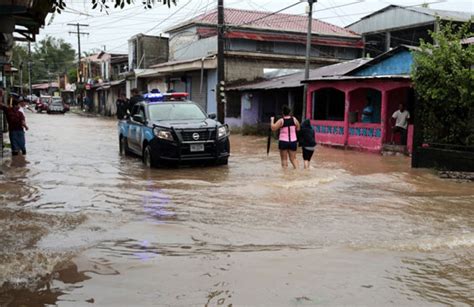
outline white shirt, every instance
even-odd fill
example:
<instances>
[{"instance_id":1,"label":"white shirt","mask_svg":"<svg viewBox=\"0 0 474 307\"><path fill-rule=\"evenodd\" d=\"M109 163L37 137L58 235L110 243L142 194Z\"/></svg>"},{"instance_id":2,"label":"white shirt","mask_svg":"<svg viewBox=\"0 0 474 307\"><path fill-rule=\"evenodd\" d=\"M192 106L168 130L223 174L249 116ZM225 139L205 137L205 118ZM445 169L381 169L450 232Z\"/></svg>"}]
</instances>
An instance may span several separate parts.
<instances>
[{"instance_id":1,"label":"white shirt","mask_svg":"<svg viewBox=\"0 0 474 307\"><path fill-rule=\"evenodd\" d=\"M410 115L408 111L406 110L405 109L402 113L400 110L398 110L393 113L392 118L396 119L396 124L395 126L407 129L408 125L408 119L410 119Z\"/></svg>"}]
</instances>

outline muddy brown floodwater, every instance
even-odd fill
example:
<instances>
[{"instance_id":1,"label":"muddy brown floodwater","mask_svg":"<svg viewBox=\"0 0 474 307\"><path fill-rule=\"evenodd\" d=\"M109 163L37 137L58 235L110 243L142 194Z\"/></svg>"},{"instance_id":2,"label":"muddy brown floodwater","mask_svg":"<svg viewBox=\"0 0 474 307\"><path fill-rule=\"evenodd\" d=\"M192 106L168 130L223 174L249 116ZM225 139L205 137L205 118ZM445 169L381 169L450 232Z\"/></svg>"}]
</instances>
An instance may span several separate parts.
<instances>
[{"instance_id":1,"label":"muddy brown floodwater","mask_svg":"<svg viewBox=\"0 0 474 307\"><path fill-rule=\"evenodd\" d=\"M116 121L68 114L64 116L27 114L31 129L27 136L29 155L24 159L4 160L0 177L0 306L91 306L265 306L334 305L385 306L474 305L474 184L441 180L428 170L411 170L406 157L383 157L372 154L318 147L315 159L315 168L308 171L281 171L275 146L267 158L265 138L231 136L232 154L228 167L196 167L147 170L136 157L119 157Z\"/></svg>"}]
</instances>

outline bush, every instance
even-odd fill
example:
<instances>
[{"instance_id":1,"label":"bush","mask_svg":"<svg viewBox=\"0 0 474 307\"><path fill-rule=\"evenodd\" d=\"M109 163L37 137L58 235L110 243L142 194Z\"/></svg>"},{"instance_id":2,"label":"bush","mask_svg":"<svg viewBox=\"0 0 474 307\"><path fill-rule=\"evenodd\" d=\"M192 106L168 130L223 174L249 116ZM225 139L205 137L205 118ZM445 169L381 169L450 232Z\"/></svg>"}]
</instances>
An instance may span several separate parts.
<instances>
[{"instance_id":1,"label":"bush","mask_svg":"<svg viewBox=\"0 0 474 307\"><path fill-rule=\"evenodd\" d=\"M474 35L470 30L472 23L467 23L461 26L456 26L450 23L440 27L440 31L431 33L433 40L436 44L422 42L420 51L414 51L414 66L412 77L415 89L419 97L417 115L420 121L424 141L430 143L438 143L462 145L474 145L474 45L462 45L460 41Z\"/></svg>"}]
</instances>

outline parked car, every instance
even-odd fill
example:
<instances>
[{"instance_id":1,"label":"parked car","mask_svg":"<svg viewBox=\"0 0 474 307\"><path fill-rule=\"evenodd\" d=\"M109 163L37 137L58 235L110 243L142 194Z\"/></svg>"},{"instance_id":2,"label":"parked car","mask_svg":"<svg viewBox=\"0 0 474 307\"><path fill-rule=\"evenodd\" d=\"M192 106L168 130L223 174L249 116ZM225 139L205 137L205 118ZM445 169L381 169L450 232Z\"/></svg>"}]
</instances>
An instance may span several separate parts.
<instances>
[{"instance_id":1,"label":"parked car","mask_svg":"<svg viewBox=\"0 0 474 307\"><path fill-rule=\"evenodd\" d=\"M60 113L64 114L65 112L65 110L62 98L60 97L53 97L52 96L51 101L48 106L47 113L49 114L56 113Z\"/></svg>"},{"instance_id":2,"label":"parked car","mask_svg":"<svg viewBox=\"0 0 474 307\"><path fill-rule=\"evenodd\" d=\"M39 97L34 94L30 95L27 95L25 98L26 101L31 104L36 104L39 98Z\"/></svg>"},{"instance_id":3,"label":"parked car","mask_svg":"<svg viewBox=\"0 0 474 307\"><path fill-rule=\"evenodd\" d=\"M187 100L187 94L179 93L165 95L161 100L158 96L162 94L153 94L146 100L135 104L130 118L119 121L118 125L120 150L121 154L133 153L141 157L147 168L171 163L200 162L212 162L216 164L227 164L230 153L229 130L228 125L223 125L215 119L215 114L207 114L194 102Z\"/></svg>"},{"instance_id":4,"label":"parked car","mask_svg":"<svg viewBox=\"0 0 474 307\"><path fill-rule=\"evenodd\" d=\"M35 107L35 110L39 113L41 113L43 111L48 111L48 106L51 101L51 96L41 96L38 101Z\"/></svg>"}]
</instances>

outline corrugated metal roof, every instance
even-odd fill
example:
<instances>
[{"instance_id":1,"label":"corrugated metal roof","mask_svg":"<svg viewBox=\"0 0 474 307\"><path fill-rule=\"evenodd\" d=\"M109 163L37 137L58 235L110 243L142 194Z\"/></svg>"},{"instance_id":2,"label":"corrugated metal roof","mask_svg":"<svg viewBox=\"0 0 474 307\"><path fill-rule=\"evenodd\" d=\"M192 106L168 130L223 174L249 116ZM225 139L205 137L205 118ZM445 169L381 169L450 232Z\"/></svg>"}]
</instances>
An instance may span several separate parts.
<instances>
[{"instance_id":1,"label":"corrugated metal roof","mask_svg":"<svg viewBox=\"0 0 474 307\"><path fill-rule=\"evenodd\" d=\"M403 80L411 79L411 76L407 75L382 75L378 76L340 76L324 77L320 77L312 79L309 79L306 81L303 80L302 83L308 83L314 81L330 81L351 80L359 80L380 79L405 79Z\"/></svg>"},{"instance_id":2,"label":"corrugated metal roof","mask_svg":"<svg viewBox=\"0 0 474 307\"><path fill-rule=\"evenodd\" d=\"M473 16L473 14L468 12L454 11L442 10L420 7L405 7L405 10L406 9L417 12L435 17L435 16L439 16L442 20L449 20L466 22L470 20Z\"/></svg>"},{"instance_id":3,"label":"corrugated metal roof","mask_svg":"<svg viewBox=\"0 0 474 307\"><path fill-rule=\"evenodd\" d=\"M345 27L360 34L376 32L405 27L413 27L419 25L435 22L438 15L443 20L449 20L461 22L467 22L473 17L472 13L466 12L436 10L428 8L414 7L406 7L395 5L390 5L361 18L361 19Z\"/></svg>"},{"instance_id":4,"label":"corrugated metal roof","mask_svg":"<svg viewBox=\"0 0 474 307\"><path fill-rule=\"evenodd\" d=\"M241 91L248 90L263 90L287 88L299 87L303 85L301 83L304 78L304 71L286 76L271 79L258 82L255 82L239 86L229 87L229 90L237 90ZM313 79L325 77L342 75L370 61L370 59L364 58L357 59L340 63L326 66L316 69L310 70L310 75L309 79Z\"/></svg>"},{"instance_id":5,"label":"corrugated metal roof","mask_svg":"<svg viewBox=\"0 0 474 307\"><path fill-rule=\"evenodd\" d=\"M269 16L270 12L264 12L243 10L239 9L227 8L225 11L225 23L229 26L235 26L258 29L273 30L288 32L292 32L307 33L307 17L303 15L284 14L280 13ZM356 38L360 36L350 30L342 28L332 24L315 19L313 19L312 26L312 33L320 35L336 36ZM217 10L200 15L194 18L167 30L166 32L172 32L182 27L192 24L202 24L217 25Z\"/></svg>"}]
</instances>

